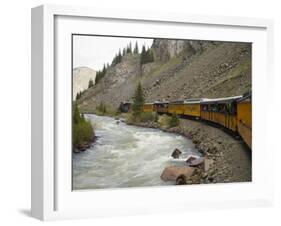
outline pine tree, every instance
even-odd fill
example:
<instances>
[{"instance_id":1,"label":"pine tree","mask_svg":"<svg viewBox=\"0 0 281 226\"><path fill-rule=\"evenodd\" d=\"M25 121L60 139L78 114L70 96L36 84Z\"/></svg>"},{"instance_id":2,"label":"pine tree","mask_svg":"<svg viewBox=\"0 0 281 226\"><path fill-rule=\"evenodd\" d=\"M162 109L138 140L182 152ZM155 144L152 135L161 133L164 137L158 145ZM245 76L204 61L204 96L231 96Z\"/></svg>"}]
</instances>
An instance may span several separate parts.
<instances>
[{"instance_id":1,"label":"pine tree","mask_svg":"<svg viewBox=\"0 0 281 226\"><path fill-rule=\"evenodd\" d=\"M143 44L141 55L141 60L140 58L141 64L141 65L151 62L155 61L154 60L153 52L151 48L148 48L147 51L145 47Z\"/></svg>"},{"instance_id":2,"label":"pine tree","mask_svg":"<svg viewBox=\"0 0 281 226\"><path fill-rule=\"evenodd\" d=\"M144 95L141 83L139 82L137 86L133 97L133 101L132 108L133 114L134 116L138 116L140 115L142 111L143 105L145 101Z\"/></svg>"},{"instance_id":3,"label":"pine tree","mask_svg":"<svg viewBox=\"0 0 281 226\"><path fill-rule=\"evenodd\" d=\"M92 79L90 79L88 84L88 88L90 88L94 86L94 83Z\"/></svg>"},{"instance_id":4,"label":"pine tree","mask_svg":"<svg viewBox=\"0 0 281 226\"><path fill-rule=\"evenodd\" d=\"M141 64L144 64L145 63L146 53L146 49L144 44L142 47L141 55L140 58Z\"/></svg>"},{"instance_id":5,"label":"pine tree","mask_svg":"<svg viewBox=\"0 0 281 226\"><path fill-rule=\"evenodd\" d=\"M132 53L132 47L131 42L130 42L127 47L127 49L126 53L128 54Z\"/></svg>"},{"instance_id":6,"label":"pine tree","mask_svg":"<svg viewBox=\"0 0 281 226\"><path fill-rule=\"evenodd\" d=\"M74 107L74 111L73 118L74 124L77 124L81 122L80 112L79 112L77 104L76 103Z\"/></svg>"},{"instance_id":7,"label":"pine tree","mask_svg":"<svg viewBox=\"0 0 281 226\"><path fill-rule=\"evenodd\" d=\"M138 45L138 43L136 41L133 53L135 54L139 54Z\"/></svg>"}]
</instances>

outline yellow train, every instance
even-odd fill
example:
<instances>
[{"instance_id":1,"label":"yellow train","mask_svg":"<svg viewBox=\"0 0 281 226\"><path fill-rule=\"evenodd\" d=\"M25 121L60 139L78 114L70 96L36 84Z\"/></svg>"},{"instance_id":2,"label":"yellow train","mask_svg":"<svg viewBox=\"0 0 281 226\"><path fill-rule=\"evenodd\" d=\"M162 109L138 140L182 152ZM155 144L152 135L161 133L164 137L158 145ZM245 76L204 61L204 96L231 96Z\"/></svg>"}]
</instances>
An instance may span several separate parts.
<instances>
[{"instance_id":1,"label":"yellow train","mask_svg":"<svg viewBox=\"0 0 281 226\"><path fill-rule=\"evenodd\" d=\"M209 99L205 98L195 99L190 99L183 101L162 102L158 101L153 103L145 103L143 106L143 112L156 112L160 114L176 114L180 116L185 116L197 119L199 119L215 123L231 131L239 134L250 149L251 148L252 132L252 125L251 92L243 95L223 98ZM120 111L125 112L130 111L130 106L128 109L128 103L123 107L128 111Z\"/></svg>"},{"instance_id":2,"label":"yellow train","mask_svg":"<svg viewBox=\"0 0 281 226\"><path fill-rule=\"evenodd\" d=\"M243 139L247 145L251 148L252 146L252 111L251 96L247 95L249 96L245 96L239 100L238 99L237 106L237 131Z\"/></svg>"}]
</instances>

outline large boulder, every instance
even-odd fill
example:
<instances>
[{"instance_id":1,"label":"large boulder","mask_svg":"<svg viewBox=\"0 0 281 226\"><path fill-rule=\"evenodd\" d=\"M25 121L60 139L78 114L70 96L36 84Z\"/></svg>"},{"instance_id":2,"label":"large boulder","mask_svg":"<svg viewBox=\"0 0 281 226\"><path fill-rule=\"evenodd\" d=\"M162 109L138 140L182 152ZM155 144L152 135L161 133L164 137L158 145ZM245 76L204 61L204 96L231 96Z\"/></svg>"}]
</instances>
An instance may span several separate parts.
<instances>
[{"instance_id":1,"label":"large boulder","mask_svg":"<svg viewBox=\"0 0 281 226\"><path fill-rule=\"evenodd\" d=\"M175 150L173 151L171 156L175 159L178 159L179 157L182 153L179 149L175 148L177 149L173 149Z\"/></svg>"},{"instance_id":2,"label":"large boulder","mask_svg":"<svg viewBox=\"0 0 281 226\"><path fill-rule=\"evenodd\" d=\"M183 175L187 178L191 176L193 174L194 168L187 166L180 167L178 166L170 166L165 168L161 175L161 179L164 181L176 181L178 177Z\"/></svg>"}]
</instances>

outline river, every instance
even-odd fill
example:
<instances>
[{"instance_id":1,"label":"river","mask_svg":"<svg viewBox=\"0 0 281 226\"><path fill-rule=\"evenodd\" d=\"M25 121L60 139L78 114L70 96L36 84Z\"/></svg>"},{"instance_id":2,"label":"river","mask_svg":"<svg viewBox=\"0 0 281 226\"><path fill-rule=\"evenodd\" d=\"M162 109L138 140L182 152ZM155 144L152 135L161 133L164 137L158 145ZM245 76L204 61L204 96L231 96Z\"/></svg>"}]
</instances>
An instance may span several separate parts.
<instances>
[{"instance_id":1,"label":"river","mask_svg":"<svg viewBox=\"0 0 281 226\"><path fill-rule=\"evenodd\" d=\"M94 125L96 135L98 138L93 147L83 152L77 154L73 154L73 189L88 189L111 188L154 186L167 185L174 184L174 182L165 182L160 179L160 175L166 166L175 165L183 165L186 158L189 154L199 155L192 142L192 141L180 135L164 132L160 130L127 125L121 121L118 125L114 118L94 115L84 115L87 119L91 120ZM171 154L176 147L183 152L180 159L172 159Z\"/></svg>"}]
</instances>

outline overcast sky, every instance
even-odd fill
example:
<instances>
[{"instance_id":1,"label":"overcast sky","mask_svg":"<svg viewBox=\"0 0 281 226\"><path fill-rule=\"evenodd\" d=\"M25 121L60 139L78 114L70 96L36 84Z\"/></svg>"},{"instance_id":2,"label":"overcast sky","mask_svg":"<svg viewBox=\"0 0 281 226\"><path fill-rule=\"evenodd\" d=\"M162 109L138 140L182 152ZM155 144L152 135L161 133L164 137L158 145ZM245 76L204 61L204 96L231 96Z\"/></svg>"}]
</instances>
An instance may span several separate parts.
<instances>
[{"instance_id":1,"label":"overcast sky","mask_svg":"<svg viewBox=\"0 0 281 226\"><path fill-rule=\"evenodd\" d=\"M111 64L113 58L120 48L121 52L124 47L126 47L131 41L133 49L137 40L138 46L140 51L143 44L150 47L152 43L153 39L133 38L106 37L94 36L89 36L73 35L73 68L84 66L89 67L95 70L99 70L102 69L104 63L108 63Z\"/></svg>"}]
</instances>

